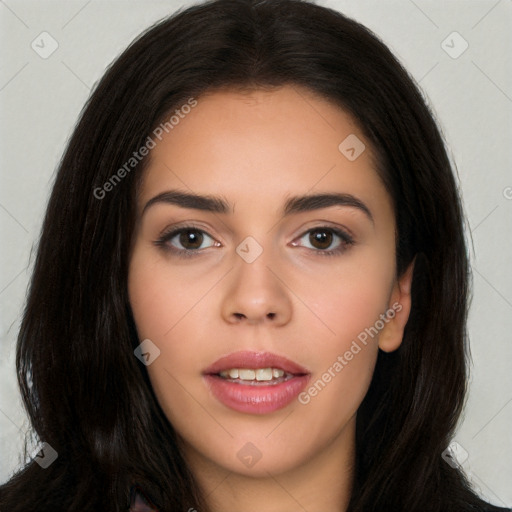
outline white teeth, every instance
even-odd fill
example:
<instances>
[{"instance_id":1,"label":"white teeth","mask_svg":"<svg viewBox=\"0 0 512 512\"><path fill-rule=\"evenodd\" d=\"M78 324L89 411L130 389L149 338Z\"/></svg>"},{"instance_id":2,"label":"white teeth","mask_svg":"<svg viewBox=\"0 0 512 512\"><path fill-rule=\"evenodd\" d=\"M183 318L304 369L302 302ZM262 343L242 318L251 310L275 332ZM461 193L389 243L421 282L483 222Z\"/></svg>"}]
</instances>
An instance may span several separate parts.
<instances>
[{"instance_id":1,"label":"white teeth","mask_svg":"<svg viewBox=\"0 0 512 512\"><path fill-rule=\"evenodd\" d=\"M260 369L256 370L256 380L259 381L268 381L272 380L273 376L272 368L263 368L265 369Z\"/></svg>"},{"instance_id":2,"label":"white teeth","mask_svg":"<svg viewBox=\"0 0 512 512\"><path fill-rule=\"evenodd\" d=\"M219 372L219 375L224 378L252 381L270 381L274 379L278 379L285 376L285 371L281 369L272 368L249 369L239 369L235 368Z\"/></svg>"},{"instance_id":3,"label":"white teeth","mask_svg":"<svg viewBox=\"0 0 512 512\"><path fill-rule=\"evenodd\" d=\"M255 370L249 369L239 369L239 379L244 380L254 380L256 375L256 374Z\"/></svg>"}]
</instances>

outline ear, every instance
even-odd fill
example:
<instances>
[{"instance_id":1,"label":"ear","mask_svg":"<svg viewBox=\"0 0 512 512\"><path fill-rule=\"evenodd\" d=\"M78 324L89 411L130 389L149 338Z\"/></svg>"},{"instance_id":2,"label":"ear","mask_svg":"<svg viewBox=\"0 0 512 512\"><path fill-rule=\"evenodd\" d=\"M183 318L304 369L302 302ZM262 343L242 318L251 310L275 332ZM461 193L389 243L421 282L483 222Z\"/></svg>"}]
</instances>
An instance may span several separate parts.
<instances>
[{"instance_id":1,"label":"ear","mask_svg":"<svg viewBox=\"0 0 512 512\"><path fill-rule=\"evenodd\" d=\"M379 335L379 348L385 352L391 352L397 349L402 342L403 338L404 330L408 320L411 308L411 293L412 279L415 260L414 258L403 274L395 283L393 288L388 306L387 315L388 320Z\"/></svg>"}]
</instances>

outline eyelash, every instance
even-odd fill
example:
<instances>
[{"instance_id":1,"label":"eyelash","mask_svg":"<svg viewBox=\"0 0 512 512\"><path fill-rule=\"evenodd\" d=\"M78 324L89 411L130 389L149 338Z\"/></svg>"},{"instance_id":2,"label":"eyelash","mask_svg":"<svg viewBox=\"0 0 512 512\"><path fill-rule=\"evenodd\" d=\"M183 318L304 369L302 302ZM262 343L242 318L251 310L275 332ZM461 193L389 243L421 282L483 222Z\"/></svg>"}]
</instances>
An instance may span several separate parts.
<instances>
[{"instance_id":1,"label":"eyelash","mask_svg":"<svg viewBox=\"0 0 512 512\"><path fill-rule=\"evenodd\" d=\"M181 258L188 258L198 256L202 249L178 249L172 246L168 245L168 242L178 235L185 232L190 231L204 234L213 239L207 232L193 225L189 225L163 233L154 243L158 247L165 251L170 252ZM321 231L326 231L331 232L339 238L341 242L338 248L329 250L309 249L323 256L336 256L345 252L348 248L354 244L354 239L347 233L339 229L327 226L319 226L307 230L297 238L300 239L310 232Z\"/></svg>"}]
</instances>

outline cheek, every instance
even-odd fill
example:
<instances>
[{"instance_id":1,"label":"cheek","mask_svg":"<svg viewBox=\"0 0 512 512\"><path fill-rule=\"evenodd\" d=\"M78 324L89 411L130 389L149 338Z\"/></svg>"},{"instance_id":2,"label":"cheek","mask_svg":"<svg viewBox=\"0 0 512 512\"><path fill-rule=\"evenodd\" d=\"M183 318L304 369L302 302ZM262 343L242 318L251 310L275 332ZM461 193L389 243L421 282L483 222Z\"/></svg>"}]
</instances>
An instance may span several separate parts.
<instances>
[{"instance_id":1,"label":"cheek","mask_svg":"<svg viewBox=\"0 0 512 512\"><path fill-rule=\"evenodd\" d=\"M160 349L160 355L146 368L156 395L170 420L175 421L173 411L180 411L180 415L194 413L194 400L191 401L189 392L195 395L202 391L200 378L185 382L184 375L197 377L202 367L196 360L202 353L201 349L207 341L204 335L208 325L204 325L205 312L204 308L208 306L207 294L219 279L219 273L214 271L206 271L200 275L171 264L161 257L156 257L149 251L137 248L131 259L128 281L128 294L139 340L149 339ZM186 385L186 393L182 383Z\"/></svg>"},{"instance_id":2,"label":"cheek","mask_svg":"<svg viewBox=\"0 0 512 512\"><path fill-rule=\"evenodd\" d=\"M148 338L153 340L163 340L170 336L173 329L187 313L191 310L208 288L210 280L204 276L200 279L185 272L182 268L171 265L163 258L155 255L148 251L141 249L135 251L131 259L128 280L128 291L130 303L135 322L140 339Z\"/></svg>"},{"instance_id":3,"label":"cheek","mask_svg":"<svg viewBox=\"0 0 512 512\"><path fill-rule=\"evenodd\" d=\"M378 336L385 324L381 315L386 313L393 280L392 253L389 258L382 256L383 252L379 257L361 258L358 263L340 267L337 272L318 276L317 280L308 280L308 287L303 290L312 301L312 309L318 319L311 315L309 324L317 332L318 345L312 355L317 372L312 377L308 387L299 399L300 403L309 409L311 419L325 417L326 411L335 410L347 420L355 413L365 395L372 378L378 352Z\"/></svg>"},{"instance_id":4,"label":"cheek","mask_svg":"<svg viewBox=\"0 0 512 512\"><path fill-rule=\"evenodd\" d=\"M386 257L386 252L368 253L355 256L335 269L328 272L317 272L315 276L303 276L297 280L297 285L295 289L301 289L298 293L307 298L308 302L316 316L324 325L322 336L326 353L331 353L336 350L341 350L361 333L375 325L381 315L387 310L394 279L393 253ZM311 323L315 319L311 314ZM316 323L321 326L321 322Z\"/></svg>"},{"instance_id":5,"label":"cheek","mask_svg":"<svg viewBox=\"0 0 512 512\"><path fill-rule=\"evenodd\" d=\"M314 438L327 440L336 438L344 427L350 424L366 394L372 378L377 356L377 346L372 344L364 345L359 342L340 340L337 348L330 353L326 359L322 370L314 374L304 391L298 397L298 401L296 418L303 418L303 422L307 427L305 434ZM282 442L286 441L284 436Z\"/></svg>"}]
</instances>

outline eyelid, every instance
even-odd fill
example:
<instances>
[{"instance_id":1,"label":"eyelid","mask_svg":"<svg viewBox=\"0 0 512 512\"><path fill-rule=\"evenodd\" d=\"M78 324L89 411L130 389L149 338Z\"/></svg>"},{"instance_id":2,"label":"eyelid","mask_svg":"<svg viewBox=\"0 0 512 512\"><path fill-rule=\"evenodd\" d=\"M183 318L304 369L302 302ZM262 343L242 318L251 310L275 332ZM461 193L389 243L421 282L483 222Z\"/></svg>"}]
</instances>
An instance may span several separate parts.
<instances>
[{"instance_id":1,"label":"eyelid","mask_svg":"<svg viewBox=\"0 0 512 512\"><path fill-rule=\"evenodd\" d=\"M308 222L300 229L299 233L294 239L301 237L308 232L314 230L323 228L331 230L335 232L340 232L348 239L355 241L355 236L354 232L344 225L337 224L331 221L318 219L312 222Z\"/></svg>"},{"instance_id":2,"label":"eyelid","mask_svg":"<svg viewBox=\"0 0 512 512\"><path fill-rule=\"evenodd\" d=\"M193 221L184 221L167 227L162 230L158 236L160 238L165 237L173 233L188 229L192 230L193 229L204 233L213 238L207 230L211 229Z\"/></svg>"}]
</instances>

